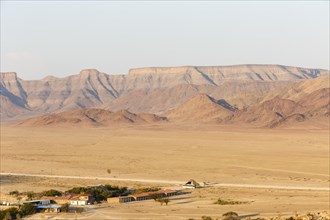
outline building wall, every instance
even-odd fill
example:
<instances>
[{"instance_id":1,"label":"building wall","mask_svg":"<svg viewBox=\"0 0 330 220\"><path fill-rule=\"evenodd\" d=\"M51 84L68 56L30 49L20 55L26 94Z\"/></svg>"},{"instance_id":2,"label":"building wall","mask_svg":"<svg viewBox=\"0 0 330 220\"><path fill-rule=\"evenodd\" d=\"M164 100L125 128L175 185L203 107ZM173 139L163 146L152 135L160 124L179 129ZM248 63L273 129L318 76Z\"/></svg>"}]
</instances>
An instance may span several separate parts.
<instances>
[{"instance_id":1,"label":"building wall","mask_svg":"<svg viewBox=\"0 0 330 220\"><path fill-rule=\"evenodd\" d=\"M114 197L110 198L107 198L107 202L109 203L116 204L120 203L119 199L120 201L119 197Z\"/></svg>"},{"instance_id":2,"label":"building wall","mask_svg":"<svg viewBox=\"0 0 330 220\"><path fill-rule=\"evenodd\" d=\"M79 202L78 200L78 205L87 205L87 200L80 200Z\"/></svg>"},{"instance_id":3,"label":"building wall","mask_svg":"<svg viewBox=\"0 0 330 220\"><path fill-rule=\"evenodd\" d=\"M42 205L46 205L50 204L50 200L45 200L41 201L41 203Z\"/></svg>"},{"instance_id":4,"label":"building wall","mask_svg":"<svg viewBox=\"0 0 330 220\"><path fill-rule=\"evenodd\" d=\"M69 203L71 202L67 199L54 199L54 201L58 204L62 204L60 205L64 204Z\"/></svg>"},{"instance_id":5,"label":"building wall","mask_svg":"<svg viewBox=\"0 0 330 220\"><path fill-rule=\"evenodd\" d=\"M79 206L87 205L87 201L83 200L71 200L70 203L72 205L81 205Z\"/></svg>"}]
</instances>

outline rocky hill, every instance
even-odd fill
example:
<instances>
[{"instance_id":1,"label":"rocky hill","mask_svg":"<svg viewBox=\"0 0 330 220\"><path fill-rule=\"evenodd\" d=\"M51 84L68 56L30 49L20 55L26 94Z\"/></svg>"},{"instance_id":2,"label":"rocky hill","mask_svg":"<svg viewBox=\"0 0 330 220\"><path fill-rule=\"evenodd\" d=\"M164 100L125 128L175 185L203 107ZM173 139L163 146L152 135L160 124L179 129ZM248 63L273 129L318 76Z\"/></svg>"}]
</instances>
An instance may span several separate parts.
<instances>
[{"instance_id":1,"label":"rocky hill","mask_svg":"<svg viewBox=\"0 0 330 220\"><path fill-rule=\"evenodd\" d=\"M166 114L175 109L179 112L178 108L200 93L204 94L216 100L225 100L233 107L240 109L250 107L261 101L270 100L276 96L286 99L295 100L304 97L316 88L328 88L325 81L329 75L329 71L317 69L310 69L277 65L234 65L236 66L193 67L195 66L158 68L159 67L131 69L127 75L109 75L93 69L83 70L78 74L60 78L48 76L40 80L22 80L13 72L0 74L0 98L1 104L0 113L2 121L22 119L47 114L57 113L89 108L102 108L115 112L124 109L137 113L147 112L161 115ZM173 111L171 116L175 118Z\"/></svg>"},{"instance_id":2,"label":"rocky hill","mask_svg":"<svg viewBox=\"0 0 330 220\"><path fill-rule=\"evenodd\" d=\"M227 117L232 115L237 109L229 104L224 100L217 100L205 94L199 94L197 95L180 106L166 113L166 115L170 120L178 122L217 122Z\"/></svg>"},{"instance_id":3,"label":"rocky hill","mask_svg":"<svg viewBox=\"0 0 330 220\"><path fill-rule=\"evenodd\" d=\"M20 121L16 126L39 127L88 127L111 126L125 125L136 124L143 124L165 122L168 120L164 117L160 117L156 115L147 113L135 114L130 112L126 110L122 110L117 112L111 112L106 110L93 108L91 109L82 109L71 111L34 117Z\"/></svg>"}]
</instances>

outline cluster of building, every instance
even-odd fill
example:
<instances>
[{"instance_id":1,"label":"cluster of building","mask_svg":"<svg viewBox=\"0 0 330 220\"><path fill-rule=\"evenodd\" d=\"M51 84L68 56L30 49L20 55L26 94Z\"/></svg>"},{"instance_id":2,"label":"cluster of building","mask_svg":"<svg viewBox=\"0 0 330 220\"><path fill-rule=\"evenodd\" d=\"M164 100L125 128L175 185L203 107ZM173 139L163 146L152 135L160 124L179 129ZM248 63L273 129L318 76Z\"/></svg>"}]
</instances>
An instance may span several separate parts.
<instances>
[{"instance_id":1,"label":"cluster of building","mask_svg":"<svg viewBox=\"0 0 330 220\"><path fill-rule=\"evenodd\" d=\"M60 204L64 204L68 203L72 205L76 205L81 206L87 205L94 204L95 200L95 199L92 195L88 194L66 194L62 196L46 197L42 197L43 200L45 200L49 201L53 203Z\"/></svg>"},{"instance_id":2,"label":"cluster of building","mask_svg":"<svg viewBox=\"0 0 330 220\"><path fill-rule=\"evenodd\" d=\"M146 192L138 194L129 195L129 196L112 197L107 199L107 202L110 203L123 203L135 201L140 201L147 200L155 198L161 198L168 197L172 196L177 195L181 192L180 191L168 189L164 189L166 190L162 190L151 192Z\"/></svg>"},{"instance_id":3,"label":"cluster of building","mask_svg":"<svg viewBox=\"0 0 330 220\"><path fill-rule=\"evenodd\" d=\"M94 204L95 199L92 195L88 194L64 194L66 195L59 196L47 197L45 196L38 200L23 201L23 204L28 203L34 204L37 209L46 211L51 212L60 212L60 205L67 204L78 206L82 206ZM107 203L123 203L135 201L140 201L158 198L161 198L173 196L183 193L182 191L169 189L165 189L157 191L150 192L146 192L138 194L135 194L127 196L111 197L107 199ZM190 189L202 187L195 180L191 179L181 187ZM94 186L97 187L104 187L102 186Z\"/></svg>"},{"instance_id":4,"label":"cluster of building","mask_svg":"<svg viewBox=\"0 0 330 220\"><path fill-rule=\"evenodd\" d=\"M37 209L46 211L51 212L60 212L60 205L65 204L69 204L73 205L82 206L86 205L93 204L95 200L94 197L89 194L67 194L62 196L46 197L42 197L41 199L37 200L24 201L23 204L29 203L34 204Z\"/></svg>"}]
</instances>

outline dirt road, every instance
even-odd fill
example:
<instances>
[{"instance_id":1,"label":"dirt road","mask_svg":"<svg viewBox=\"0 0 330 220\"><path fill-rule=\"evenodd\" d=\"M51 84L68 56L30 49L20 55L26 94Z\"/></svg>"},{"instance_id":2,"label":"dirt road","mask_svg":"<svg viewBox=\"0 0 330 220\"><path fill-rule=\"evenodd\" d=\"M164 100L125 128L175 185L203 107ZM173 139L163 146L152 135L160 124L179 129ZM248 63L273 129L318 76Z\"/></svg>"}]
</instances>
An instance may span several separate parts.
<instances>
[{"instance_id":1,"label":"dirt road","mask_svg":"<svg viewBox=\"0 0 330 220\"><path fill-rule=\"evenodd\" d=\"M17 173L0 173L0 175L22 176L31 177L53 178L70 179L81 179L100 180L123 181L135 182L152 183L160 183L167 184L180 185L184 183L181 181L163 180L141 179L133 179L104 177L82 176L67 176L55 175L39 174ZM249 188L257 188L274 189L297 190L301 190L324 191L330 191L330 187L311 187L293 186L289 186L281 185L283 186L275 185L268 185L246 184L240 184L220 183L214 183L209 185L209 186L216 187L226 187Z\"/></svg>"}]
</instances>

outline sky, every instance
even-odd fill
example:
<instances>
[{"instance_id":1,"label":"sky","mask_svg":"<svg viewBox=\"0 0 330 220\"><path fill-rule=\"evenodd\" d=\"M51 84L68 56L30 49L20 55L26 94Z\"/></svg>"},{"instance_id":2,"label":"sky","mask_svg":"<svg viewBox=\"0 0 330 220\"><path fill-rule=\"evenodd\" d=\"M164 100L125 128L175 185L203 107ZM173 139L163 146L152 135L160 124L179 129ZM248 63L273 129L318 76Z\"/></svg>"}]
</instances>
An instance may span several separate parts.
<instances>
[{"instance_id":1,"label":"sky","mask_svg":"<svg viewBox=\"0 0 330 220\"><path fill-rule=\"evenodd\" d=\"M48 1L5 1L1 0L1 72L16 72L21 79L40 79L48 75L52 75L61 77L78 73L83 69L92 68L110 74L126 74L130 68L154 66L183 66L187 65L208 66L243 64L278 64L304 67L329 69L329 1L185 1Z\"/></svg>"}]
</instances>

